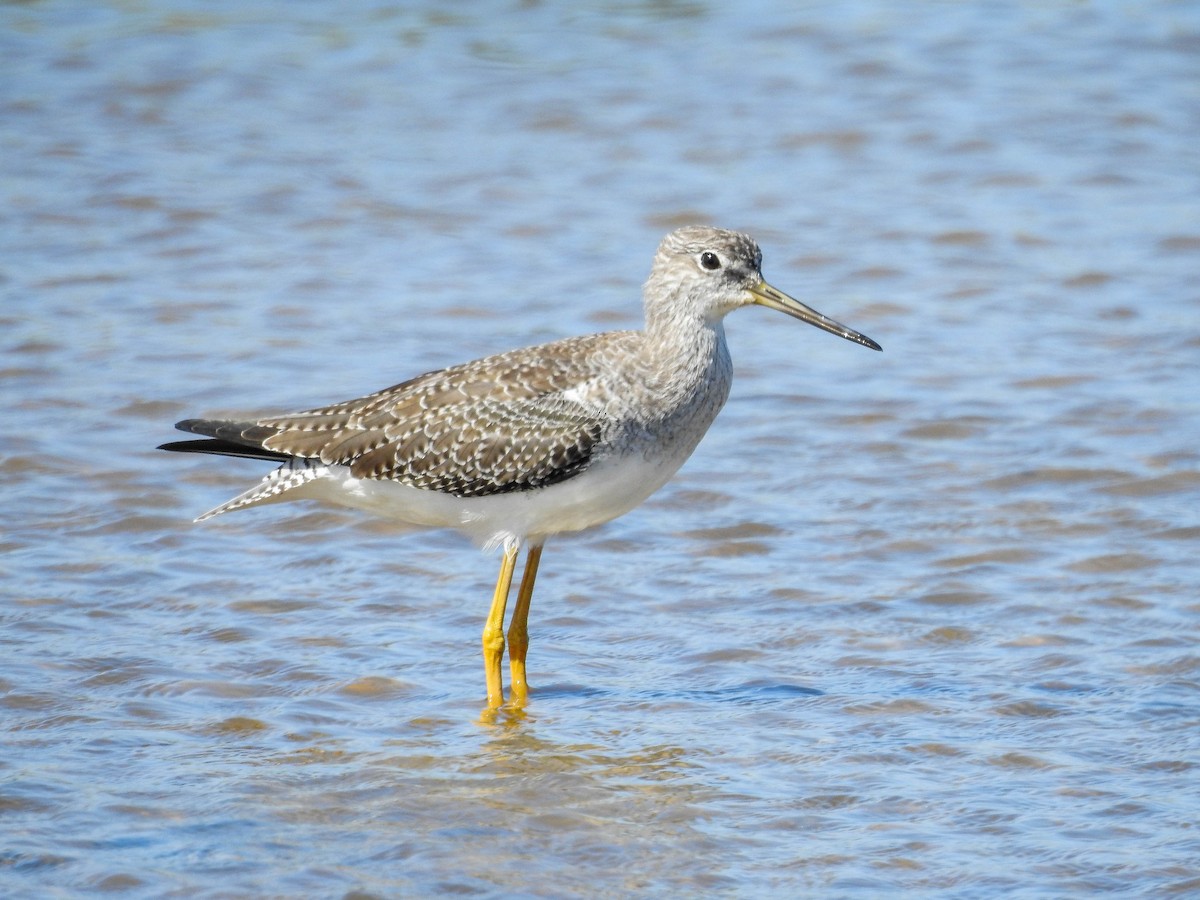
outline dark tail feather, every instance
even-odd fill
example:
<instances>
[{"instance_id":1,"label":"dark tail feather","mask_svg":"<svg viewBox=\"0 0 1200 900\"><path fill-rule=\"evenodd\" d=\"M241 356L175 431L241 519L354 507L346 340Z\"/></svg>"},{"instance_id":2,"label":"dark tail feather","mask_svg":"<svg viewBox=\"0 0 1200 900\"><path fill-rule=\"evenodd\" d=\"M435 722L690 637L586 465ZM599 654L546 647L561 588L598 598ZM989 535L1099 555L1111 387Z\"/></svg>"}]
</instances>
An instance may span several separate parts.
<instances>
[{"instance_id":1,"label":"dark tail feather","mask_svg":"<svg viewBox=\"0 0 1200 900\"><path fill-rule=\"evenodd\" d=\"M277 429L251 422L241 422L222 420L189 419L177 423L175 428L190 433L204 435L208 439L171 442L160 445L158 449L174 452L201 453L235 457L282 461L291 459L291 455L263 448L262 443L275 434Z\"/></svg>"},{"instance_id":2,"label":"dark tail feather","mask_svg":"<svg viewBox=\"0 0 1200 900\"><path fill-rule=\"evenodd\" d=\"M222 440L195 440L172 442L159 445L157 449L174 452L211 454L215 455L276 461L284 461L294 458L289 455L260 448L256 448Z\"/></svg>"}]
</instances>

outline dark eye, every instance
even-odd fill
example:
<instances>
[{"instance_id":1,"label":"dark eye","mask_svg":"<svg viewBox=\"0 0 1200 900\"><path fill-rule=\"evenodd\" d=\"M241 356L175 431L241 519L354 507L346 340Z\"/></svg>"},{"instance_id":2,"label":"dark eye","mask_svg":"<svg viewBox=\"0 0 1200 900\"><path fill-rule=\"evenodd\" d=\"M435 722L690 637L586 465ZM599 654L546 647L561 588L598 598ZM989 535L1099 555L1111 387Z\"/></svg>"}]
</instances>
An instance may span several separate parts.
<instances>
[{"instance_id":1,"label":"dark eye","mask_svg":"<svg viewBox=\"0 0 1200 900\"><path fill-rule=\"evenodd\" d=\"M699 259L701 266L705 269L710 271L719 269L722 266L718 257L715 253L706 251L701 254Z\"/></svg>"}]
</instances>

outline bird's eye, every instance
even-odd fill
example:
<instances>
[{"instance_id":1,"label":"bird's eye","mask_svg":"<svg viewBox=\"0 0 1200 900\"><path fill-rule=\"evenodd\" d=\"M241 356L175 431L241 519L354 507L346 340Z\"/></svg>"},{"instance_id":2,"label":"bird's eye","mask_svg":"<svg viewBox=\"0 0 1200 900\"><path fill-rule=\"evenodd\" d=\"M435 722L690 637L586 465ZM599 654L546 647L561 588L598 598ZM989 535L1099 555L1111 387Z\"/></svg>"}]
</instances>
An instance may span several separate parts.
<instances>
[{"instance_id":1,"label":"bird's eye","mask_svg":"<svg viewBox=\"0 0 1200 900\"><path fill-rule=\"evenodd\" d=\"M703 268L711 271L719 269L722 266L720 260L716 254L712 252L706 251L701 254L699 258L700 263Z\"/></svg>"}]
</instances>

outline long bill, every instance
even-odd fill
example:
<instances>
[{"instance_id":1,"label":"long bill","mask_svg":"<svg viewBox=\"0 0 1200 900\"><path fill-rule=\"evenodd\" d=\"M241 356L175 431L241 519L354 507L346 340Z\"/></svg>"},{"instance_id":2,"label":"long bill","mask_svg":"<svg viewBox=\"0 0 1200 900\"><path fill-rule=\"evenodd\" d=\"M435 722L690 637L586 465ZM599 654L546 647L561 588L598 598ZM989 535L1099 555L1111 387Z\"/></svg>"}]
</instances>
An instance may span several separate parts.
<instances>
[{"instance_id":1,"label":"long bill","mask_svg":"<svg viewBox=\"0 0 1200 900\"><path fill-rule=\"evenodd\" d=\"M755 303L784 313L823 330L880 352L883 348L870 338L827 317L808 306L773 287L765 281L761 281L758 285L749 289Z\"/></svg>"}]
</instances>

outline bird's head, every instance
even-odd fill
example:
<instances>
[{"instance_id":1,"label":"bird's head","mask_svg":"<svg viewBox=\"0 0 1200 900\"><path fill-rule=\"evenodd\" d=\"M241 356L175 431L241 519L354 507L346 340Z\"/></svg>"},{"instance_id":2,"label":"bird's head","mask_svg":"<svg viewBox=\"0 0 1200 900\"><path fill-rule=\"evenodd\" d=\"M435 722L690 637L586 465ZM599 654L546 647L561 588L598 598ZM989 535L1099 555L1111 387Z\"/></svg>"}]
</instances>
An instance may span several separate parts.
<instances>
[{"instance_id":1,"label":"bird's head","mask_svg":"<svg viewBox=\"0 0 1200 900\"><path fill-rule=\"evenodd\" d=\"M660 243L645 290L648 321L661 316L696 315L710 322L719 321L724 315L742 306L759 305L778 310L831 333L876 350L882 348L869 338L825 316L767 283L761 273L762 253L756 242L746 234L705 226L686 226L671 232Z\"/></svg>"}]
</instances>

